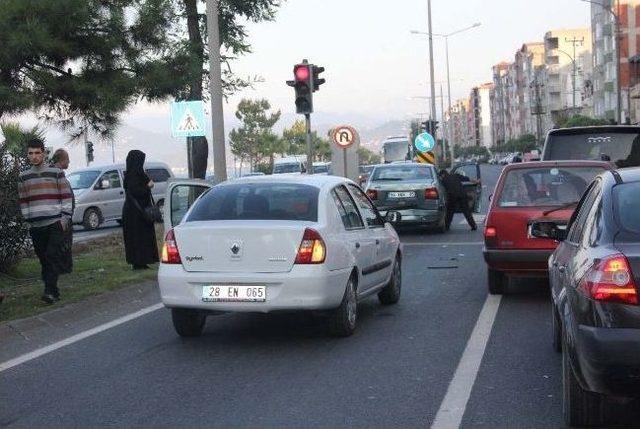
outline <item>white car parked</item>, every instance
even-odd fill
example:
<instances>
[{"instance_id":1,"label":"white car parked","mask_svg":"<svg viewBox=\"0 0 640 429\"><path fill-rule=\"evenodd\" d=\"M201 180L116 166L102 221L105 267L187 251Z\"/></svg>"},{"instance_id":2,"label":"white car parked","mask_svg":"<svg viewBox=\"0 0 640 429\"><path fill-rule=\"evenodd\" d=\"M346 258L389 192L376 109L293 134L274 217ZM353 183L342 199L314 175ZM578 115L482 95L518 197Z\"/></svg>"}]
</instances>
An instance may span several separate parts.
<instances>
[{"instance_id":1,"label":"white car parked","mask_svg":"<svg viewBox=\"0 0 640 429\"><path fill-rule=\"evenodd\" d=\"M201 334L208 313L223 312L272 312L282 310L327 310L330 316L330 326L335 335L347 336L355 332L357 316L357 302L376 293L382 304L393 304L399 301L401 289L401 250L399 238L393 227L382 218L360 187L348 179L332 176L285 176L245 177L215 186L203 181L191 180L176 180L169 184L165 209L166 236L158 275L162 302L171 309L174 327L180 336L197 336Z\"/></svg>"}]
</instances>

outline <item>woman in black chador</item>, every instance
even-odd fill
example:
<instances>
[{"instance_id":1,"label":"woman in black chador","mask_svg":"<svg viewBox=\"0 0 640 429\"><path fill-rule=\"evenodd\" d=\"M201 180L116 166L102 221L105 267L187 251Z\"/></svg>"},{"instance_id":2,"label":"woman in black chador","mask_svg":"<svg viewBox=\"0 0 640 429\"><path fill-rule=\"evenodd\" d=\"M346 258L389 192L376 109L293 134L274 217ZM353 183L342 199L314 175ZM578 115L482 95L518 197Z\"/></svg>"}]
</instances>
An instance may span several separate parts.
<instances>
[{"instance_id":1,"label":"woman in black chador","mask_svg":"<svg viewBox=\"0 0 640 429\"><path fill-rule=\"evenodd\" d=\"M133 269L147 269L149 264L157 263L159 259L156 240L154 223L147 220L144 213L144 209L152 205L151 189L155 186L143 169L145 154L138 150L133 150L128 153L126 161L126 170L124 179L125 201L123 208L122 220L126 257L126 261L133 266Z\"/></svg>"}]
</instances>

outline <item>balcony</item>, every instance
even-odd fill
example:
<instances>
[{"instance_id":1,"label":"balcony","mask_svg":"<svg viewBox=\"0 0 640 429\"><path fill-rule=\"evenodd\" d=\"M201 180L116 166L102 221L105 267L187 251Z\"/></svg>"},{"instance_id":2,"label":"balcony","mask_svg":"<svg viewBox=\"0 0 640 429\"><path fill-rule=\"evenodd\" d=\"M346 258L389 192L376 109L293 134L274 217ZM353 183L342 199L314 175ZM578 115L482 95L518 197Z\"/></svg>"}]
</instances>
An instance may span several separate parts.
<instances>
[{"instance_id":1,"label":"balcony","mask_svg":"<svg viewBox=\"0 0 640 429\"><path fill-rule=\"evenodd\" d=\"M640 99L640 84L637 84L630 88L630 97L633 99Z\"/></svg>"}]
</instances>

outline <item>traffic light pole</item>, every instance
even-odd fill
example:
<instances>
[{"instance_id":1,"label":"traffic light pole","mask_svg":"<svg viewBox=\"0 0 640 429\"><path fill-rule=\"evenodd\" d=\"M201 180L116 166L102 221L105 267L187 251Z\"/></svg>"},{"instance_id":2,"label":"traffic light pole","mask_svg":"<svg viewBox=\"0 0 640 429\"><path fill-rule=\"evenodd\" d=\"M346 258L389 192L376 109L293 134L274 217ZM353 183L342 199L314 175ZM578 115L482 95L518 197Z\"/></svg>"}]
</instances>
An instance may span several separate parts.
<instances>
[{"instance_id":1,"label":"traffic light pole","mask_svg":"<svg viewBox=\"0 0 640 429\"><path fill-rule=\"evenodd\" d=\"M306 130L307 155L307 165L306 170L307 174L313 174L313 156L314 154L311 135L311 114L305 114Z\"/></svg>"}]
</instances>

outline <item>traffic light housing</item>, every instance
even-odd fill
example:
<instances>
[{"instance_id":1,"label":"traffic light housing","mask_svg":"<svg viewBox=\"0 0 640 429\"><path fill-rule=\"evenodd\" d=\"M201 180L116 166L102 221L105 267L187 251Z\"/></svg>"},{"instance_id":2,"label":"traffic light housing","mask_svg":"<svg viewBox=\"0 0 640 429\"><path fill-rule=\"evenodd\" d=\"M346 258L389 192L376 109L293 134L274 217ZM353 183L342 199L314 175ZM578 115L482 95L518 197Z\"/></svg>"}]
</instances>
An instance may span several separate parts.
<instances>
[{"instance_id":1,"label":"traffic light housing","mask_svg":"<svg viewBox=\"0 0 640 429\"><path fill-rule=\"evenodd\" d=\"M320 86L327 81L319 75L324 72L325 68L311 64L309 64L307 60L303 60L303 62L295 65L293 70L294 76L294 80L287 81L287 85L292 86L295 91L295 96L296 112L299 114L308 114L313 113L313 93L319 90Z\"/></svg>"},{"instance_id":2,"label":"traffic light housing","mask_svg":"<svg viewBox=\"0 0 640 429\"><path fill-rule=\"evenodd\" d=\"M439 122L434 120L428 120L420 123L420 127L422 132L426 132L435 137L435 136L437 132Z\"/></svg>"},{"instance_id":3,"label":"traffic light housing","mask_svg":"<svg viewBox=\"0 0 640 429\"><path fill-rule=\"evenodd\" d=\"M89 141L87 142L86 143L86 151L87 163L93 162L94 160L94 150L93 143Z\"/></svg>"},{"instance_id":4,"label":"traffic light housing","mask_svg":"<svg viewBox=\"0 0 640 429\"><path fill-rule=\"evenodd\" d=\"M314 65L312 67L313 93L314 92L318 91L320 86L326 82L325 78L320 78L320 74L326 70L324 69L326 68Z\"/></svg>"}]
</instances>

